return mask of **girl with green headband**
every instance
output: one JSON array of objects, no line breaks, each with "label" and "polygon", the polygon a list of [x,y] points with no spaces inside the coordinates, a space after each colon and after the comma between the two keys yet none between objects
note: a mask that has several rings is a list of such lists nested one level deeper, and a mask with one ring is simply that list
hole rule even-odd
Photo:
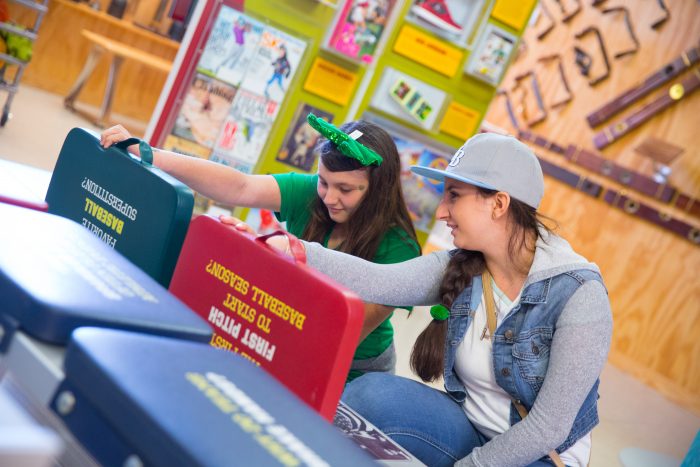
[{"label": "girl with green headband", "polygon": [[[154,164],[204,196],[222,204],[273,210],[281,221],[286,221],[288,230],[298,237],[377,263],[394,263],[420,256],[420,247],[401,191],[399,154],[391,136],[377,125],[362,120],[347,123],[338,128],[310,115],[308,123],[324,136],[316,149],[319,155],[318,172],[314,174],[291,173],[267,175],[249,175],[216,163],[154,148]],[[389,320],[394,307],[368,303],[365,307],[365,317],[361,337],[349,375],[349,380],[371,371],[393,372],[396,360],[393,338],[393,328]],[[121,124],[103,131],[100,143],[106,148],[131,136]],[[139,156],[138,144],[128,149]]]}]

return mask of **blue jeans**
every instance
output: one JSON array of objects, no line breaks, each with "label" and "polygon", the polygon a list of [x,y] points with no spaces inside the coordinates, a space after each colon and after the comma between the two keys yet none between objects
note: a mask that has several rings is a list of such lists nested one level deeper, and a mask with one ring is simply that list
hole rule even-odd
[{"label": "blue jeans", "polygon": [[[488,440],[470,422],[460,405],[443,392],[409,379],[385,373],[368,373],[348,383],[341,399],[366,419],[428,466],[452,466],[456,461],[465,457],[475,448],[483,445]],[[529,467],[552,465],[546,461],[537,461]]]}]

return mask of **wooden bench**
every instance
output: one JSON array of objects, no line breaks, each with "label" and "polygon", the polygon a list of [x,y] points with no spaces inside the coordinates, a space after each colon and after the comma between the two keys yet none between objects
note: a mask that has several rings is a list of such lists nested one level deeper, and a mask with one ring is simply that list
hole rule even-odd
[{"label": "wooden bench", "polygon": [[[167,73],[171,70],[172,63],[160,57],[142,51],[112,39],[87,30],[82,30],[80,34],[89,41],[92,46],[83,68],[64,101],[65,108],[80,114],[96,125],[103,128],[108,126],[115,86],[117,81],[121,65],[125,59],[130,59],[155,69]],[[86,82],[90,77],[102,55],[106,55],[110,61],[110,67],[104,94],[100,110],[97,116],[92,115],[75,108],[75,101]]]}]

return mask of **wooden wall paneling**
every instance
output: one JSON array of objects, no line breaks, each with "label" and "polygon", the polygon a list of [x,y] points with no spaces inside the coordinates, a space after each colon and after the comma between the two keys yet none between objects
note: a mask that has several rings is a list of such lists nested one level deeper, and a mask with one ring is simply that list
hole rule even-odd
[{"label": "wooden wall paneling", "polygon": [[[700,260],[700,247],[657,226],[636,218],[547,177],[542,212],[560,222],[560,233],[579,251],[601,267],[610,295],[614,318],[614,330],[610,361],[695,412],[700,413]],[[556,26],[543,41],[536,40],[537,28],[530,28],[525,34],[526,48],[504,78],[501,88],[511,89],[515,76],[536,69],[545,102],[556,101],[562,95],[554,63],[536,63],[539,57],[555,53],[562,55],[565,72],[574,95],[570,103],[557,109],[548,108],[548,118],[534,127],[533,131],[563,145],[574,143],[593,150],[592,136],[601,128],[590,129],[585,119],[586,115],[645,78],[700,41],[700,3],[686,0],[665,0],[672,17],[656,31],[650,26],[663,15],[657,2],[648,0],[605,2],[597,9],[585,1],[582,12],[566,24],[562,23],[560,11],[554,0],[543,0],[556,20]],[[673,162],[669,182],[691,196],[700,197],[700,147],[697,143],[700,120],[700,93],[694,93],[602,151],[603,156],[650,176],[653,172],[653,162],[635,153],[634,148],[651,135],[684,148],[685,152]],[[608,79],[591,88],[574,64],[574,44],[586,50],[594,59],[591,76],[596,76],[602,71],[596,42],[593,36],[578,40],[573,35],[591,25],[597,26],[603,34],[612,68]],[[627,6],[640,47],[637,53],[615,60],[614,53],[633,47],[622,14],[601,14],[602,7]],[[541,148],[534,147],[537,153],[556,163],[616,190],[626,189],[612,181],[589,172]],[[487,121],[515,133],[507,115],[503,97],[494,100],[486,117]],[[630,191],[636,199],[699,227],[698,219],[646,196]],[[634,111],[686,76],[686,72],[612,119],[609,123]]]}]

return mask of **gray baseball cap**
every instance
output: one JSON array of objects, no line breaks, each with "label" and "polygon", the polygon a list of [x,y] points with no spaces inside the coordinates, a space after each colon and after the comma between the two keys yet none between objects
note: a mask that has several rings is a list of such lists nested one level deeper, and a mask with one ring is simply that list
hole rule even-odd
[{"label": "gray baseball cap", "polygon": [[544,183],[542,170],[538,160],[533,151],[526,145],[515,138],[494,133],[480,133],[468,139],[462,147],[457,150],[446,169],[442,170],[419,166],[412,166],[411,170],[416,174],[440,181],[446,177],[479,187],[505,192],[537,210],[544,193]]}]

